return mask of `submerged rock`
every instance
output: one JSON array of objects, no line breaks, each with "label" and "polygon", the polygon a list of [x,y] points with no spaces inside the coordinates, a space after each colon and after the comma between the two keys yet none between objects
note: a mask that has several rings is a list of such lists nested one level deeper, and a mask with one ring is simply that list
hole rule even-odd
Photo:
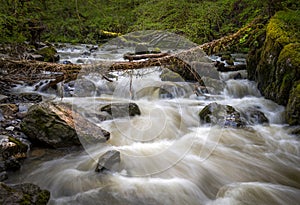
[{"label": "submerged rock", "polygon": [[33,184],[27,183],[15,185],[7,185],[4,183],[0,182],[0,204],[36,204],[40,205],[47,204],[50,198],[50,193],[49,191],[40,189],[38,186]]},{"label": "submerged rock", "polygon": [[246,123],[242,119],[240,113],[235,110],[232,106],[227,105],[223,105],[216,103],[210,103],[210,104],[206,106],[199,112],[199,116],[201,121],[207,123],[216,124],[227,127],[227,126],[237,128],[245,126]]},{"label": "submerged rock", "polygon": [[100,111],[104,111],[111,115],[112,117],[117,118],[130,116],[141,115],[141,112],[137,104],[133,103],[113,103],[108,105],[107,105],[101,108]]},{"label": "submerged rock", "polygon": [[100,156],[96,167],[95,172],[102,172],[107,170],[112,171],[119,171],[120,169],[120,160],[121,162],[120,156],[120,152],[115,150],[110,150],[104,153],[104,154]]}]

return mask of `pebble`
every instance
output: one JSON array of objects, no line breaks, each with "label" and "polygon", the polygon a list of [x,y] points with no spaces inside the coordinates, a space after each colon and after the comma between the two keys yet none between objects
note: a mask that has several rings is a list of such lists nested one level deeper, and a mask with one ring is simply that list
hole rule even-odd
[{"label": "pebble", "polygon": [[10,126],[4,129],[8,130],[6,131],[13,131],[15,128],[12,126]]}]

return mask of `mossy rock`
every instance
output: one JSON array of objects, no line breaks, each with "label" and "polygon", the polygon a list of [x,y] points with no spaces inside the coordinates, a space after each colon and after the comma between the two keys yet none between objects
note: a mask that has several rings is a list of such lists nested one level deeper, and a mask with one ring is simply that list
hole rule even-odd
[{"label": "mossy rock", "polygon": [[216,103],[210,103],[210,104],[204,107],[199,113],[200,121],[206,123],[210,123],[213,125],[218,125],[228,127],[232,127],[236,128],[243,127],[246,123],[241,119],[240,114],[240,113],[235,110],[236,109],[229,105],[223,105]]},{"label": "mossy rock", "polygon": [[44,47],[40,49],[35,53],[41,55],[42,55],[44,59],[45,62],[57,62],[59,59],[59,55],[58,57],[56,49],[52,46],[47,46],[45,47]]},{"label": "mossy rock", "polygon": [[81,145],[79,140],[75,129],[71,110],[63,110],[54,104],[45,102],[31,106],[27,114],[23,119],[21,123],[21,127],[22,131],[26,134],[31,142],[35,143],[40,146],[47,146],[53,148],[65,147],[77,145]]},{"label": "mossy rock", "polygon": [[286,110],[286,119],[289,125],[299,125],[300,117],[300,81],[296,81],[298,82],[295,82],[292,90],[291,91],[289,99]]},{"label": "mossy rock", "polygon": [[266,33],[266,39],[262,47],[251,51],[247,59],[248,67],[249,79],[257,81],[259,90],[267,98],[287,107],[287,112],[286,116],[287,122],[291,125],[300,124],[298,112],[297,87],[296,82],[300,80],[300,45],[299,41],[300,35],[299,29],[300,25],[300,11],[285,10],[277,12],[270,20],[267,26]]},{"label": "mossy rock", "polygon": [[39,187],[36,185],[29,183],[20,184],[9,186],[4,183],[0,183],[0,189],[1,193],[0,200],[0,204],[12,204],[29,205],[33,204],[40,205],[46,205],[48,202],[50,198],[50,192],[47,190],[43,190]]},{"label": "mossy rock", "polygon": [[162,73],[160,75],[161,80],[164,81],[179,82],[184,82],[185,80],[177,73],[173,72],[168,69],[163,69]]}]

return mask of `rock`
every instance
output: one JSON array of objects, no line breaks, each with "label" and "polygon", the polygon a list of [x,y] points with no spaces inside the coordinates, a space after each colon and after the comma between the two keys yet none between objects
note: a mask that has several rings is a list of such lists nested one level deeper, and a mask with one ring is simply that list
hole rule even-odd
[{"label": "rock", "polygon": [[6,171],[2,171],[1,173],[0,171],[0,182],[4,181],[4,180],[8,179],[8,176]]},{"label": "rock", "polygon": [[81,145],[81,141],[83,143],[104,142],[108,140],[111,134],[96,125],[90,122],[83,117],[74,110],[72,110],[71,105],[61,104],[63,103],[57,104],[49,102],[42,102],[31,107],[28,112],[26,116],[22,119],[21,126],[22,131],[26,134],[31,141],[40,146],[46,146],[52,148],[58,148],[63,147],[76,146]]},{"label": "rock", "polygon": [[64,64],[72,64],[72,62],[67,60],[65,60],[61,63]]},{"label": "rock", "polygon": [[12,157],[8,158],[5,162],[5,166],[6,170],[11,171],[16,171],[20,169],[21,168],[21,164],[20,163],[16,158]]},{"label": "rock", "polygon": [[80,64],[84,64],[84,60],[80,59],[78,59],[77,61],[76,59],[76,63]]},{"label": "rock", "polygon": [[43,61],[48,62],[57,62],[59,59],[59,55],[57,55],[57,53],[56,49],[52,46],[46,46],[42,48],[37,51],[36,50],[36,54],[43,56]]},{"label": "rock", "polygon": [[233,66],[234,64],[234,63],[233,59],[228,59],[230,60],[225,60],[226,64]]},{"label": "rock", "polygon": [[21,128],[24,133],[28,136],[31,141],[40,145],[45,145],[53,148],[66,147],[76,145],[81,145],[77,135],[72,117],[72,110],[65,107],[61,107],[53,103],[42,102],[38,104],[34,105],[29,109],[27,115],[23,119],[21,123]]},{"label": "rock", "polygon": [[148,46],[147,45],[143,43],[140,43],[136,45],[135,50],[135,54],[145,54],[149,53]]},{"label": "rock", "polygon": [[295,86],[292,89],[290,94],[289,99],[287,106],[285,115],[288,123],[291,125],[299,125],[300,123],[299,121],[300,117],[300,81],[294,83]]},{"label": "rock", "polygon": [[212,78],[206,77],[202,77],[202,79],[207,90],[207,93],[212,94],[221,94],[221,93],[224,89],[226,84],[223,81],[214,79]]},{"label": "rock", "polygon": [[29,54],[27,58],[29,60],[44,61],[44,56],[43,56],[39,54]]},{"label": "rock", "polygon": [[[297,11],[289,10],[277,12],[270,20],[267,26],[266,33],[261,38],[262,41],[261,46],[252,48],[251,52],[249,54],[247,59],[249,79],[254,80],[258,83],[258,88],[265,97],[272,100],[281,105],[287,106],[286,120],[291,125],[300,125],[299,117],[300,107],[295,105],[300,101],[295,98],[295,90],[300,80],[300,52],[299,33],[297,29],[300,26],[295,22],[299,22],[300,18]],[[294,19],[291,22],[290,18],[292,15]]]},{"label": "rock", "polygon": [[[29,147],[28,145],[23,143],[19,140],[5,135],[0,135],[0,172],[5,171],[15,171],[20,169],[21,165],[19,161],[21,159],[23,159],[27,157],[27,152]],[[3,178],[6,175],[2,175]]]},{"label": "rock", "polygon": [[120,152],[115,150],[111,150],[104,153],[104,154],[100,156],[96,167],[95,172],[102,172],[107,170],[112,171],[120,171],[120,163],[121,161],[120,156]]},{"label": "rock", "polygon": [[18,111],[18,106],[15,104],[0,104],[0,108],[1,112],[4,117],[4,118],[8,118],[8,116],[12,116],[16,114]]},{"label": "rock", "polygon": [[26,103],[35,102],[33,103],[41,102],[42,100],[42,96],[40,94],[32,93],[22,93],[18,94],[11,94],[6,98],[2,100],[0,100],[0,103],[12,104],[13,103],[17,104],[18,103]]},{"label": "rock", "polygon": [[210,77],[210,78],[219,80],[219,73],[214,65],[214,63],[200,62],[196,61],[192,61],[191,63],[191,67],[202,77]]},{"label": "rock", "polygon": [[229,72],[233,71],[246,70],[247,68],[246,64],[241,64],[233,65],[225,66],[225,64],[221,62],[217,61],[216,60],[215,66],[216,66],[218,71],[223,72]]},{"label": "rock", "polygon": [[269,122],[268,118],[264,115],[264,113],[258,110],[257,110],[250,108],[245,111],[244,111],[243,115],[247,120],[249,123],[250,124],[262,124],[269,123]]},{"label": "rock", "polygon": [[74,86],[74,90],[73,92],[76,97],[90,97],[95,96],[97,92],[97,88],[95,84],[92,81],[84,79],[77,79],[75,82]]},{"label": "rock", "polygon": [[223,105],[216,103],[210,103],[210,104],[206,106],[199,112],[199,116],[201,121],[206,123],[210,123],[214,125],[216,124],[227,127],[227,126],[237,128],[245,126],[246,123],[242,119],[239,112],[238,112],[231,106],[227,105]]},{"label": "rock", "polygon": [[5,99],[9,97],[8,96],[0,94],[0,102]]},{"label": "rock", "polygon": [[113,104],[106,105],[99,110],[104,111],[111,115],[112,117],[117,118],[126,117],[130,116],[141,115],[140,109],[139,108],[137,104],[133,103],[111,103]]},{"label": "rock", "polygon": [[40,205],[47,204],[50,198],[50,192],[46,190],[42,190],[36,185],[28,183],[21,184],[15,185],[11,185],[9,186],[2,182],[0,182],[0,204],[35,204]]},{"label": "rock", "polygon": [[163,69],[161,74],[160,75],[161,80],[164,81],[179,82],[183,82],[185,81],[179,74],[172,71],[168,69]]},{"label": "rock", "polygon": [[232,56],[229,54],[222,54],[221,57],[221,61],[230,60],[232,59]]}]

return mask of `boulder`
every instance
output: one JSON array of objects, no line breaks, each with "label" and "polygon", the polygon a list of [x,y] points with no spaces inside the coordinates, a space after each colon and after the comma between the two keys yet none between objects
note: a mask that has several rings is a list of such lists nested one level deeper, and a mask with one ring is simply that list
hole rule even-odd
[{"label": "boulder", "polygon": [[49,102],[44,102],[31,106],[23,120],[22,118],[21,127],[22,131],[28,136],[29,140],[36,144],[40,146],[46,146],[52,148],[58,148],[63,147],[76,146],[81,145],[80,139],[87,141],[94,140],[103,142],[109,139],[110,134],[104,130],[92,123],[87,120],[79,114],[72,110],[71,106],[63,103],[58,104]]},{"label": "boulder", "polygon": [[108,170],[111,171],[120,171],[120,160],[121,162],[120,156],[120,152],[116,150],[110,150],[104,153],[104,154],[100,156],[96,167],[95,172],[103,172]]},{"label": "boulder", "polygon": [[214,125],[218,125],[228,127],[232,127],[237,128],[244,127],[246,123],[245,122],[241,117],[240,113],[235,110],[232,106],[227,105],[223,105],[216,103],[210,103],[210,104],[204,107],[199,113],[200,120],[205,123],[210,123]]},{"label": "boulder", "polygon": [[115,118],[127,117],[130,116],[141,115],[141,114],[140,110],[137,104],[133,103],[111,103],[113,104],[106,105],[100,108],[102,109],[99,109],[103,112],[104,111],[108,113],[110,115]]},{"label": "boulder", "polygon": [[38,186],[33,184],[27,183],[15,185],[6,185],[5,183],[1,182],[0,183],[0,204],[36,204],[40,205],[47,204],[50,198],[50,193],[49,191],[40,189]]},{"label": "boulder", "polygon": [[207,93],[212,94],[220,94],[223,90],[224,92],[225,85],[226,85],[223,81],[215,79],[208,77],[202,77],[202,79],[204,83],[207,90]]},{"label": "boulder", "polygon": [[136,45],[135,50],[135,54],[145,54],[149,53],[148,47],[147,44],[141,43],[140,43]]},{"label": "boulder", "polygon": [[185,81],[179,74],[172,71],[168,69],[163,69],[161,74],[160,75],[161,80],[164,81],[179,82],[183,82]]},{"label": "boulder", "polygon": [[77,135],[72,118],[72,113],[71,109],[65,109],[53,103],[42,102],[33,106],[29,108],[28,112],[21,122],[21,128],[24,133],[28,136],[29,140],[40,145],[44,145],[49,146],[54,148],[65,147],[76,145],[80,145],[80,141],[77,137]]},{"label": "boulder", "polygon": [[256,46],[252,49],[247,58],[248,70],[248,78],[251,80],[255,80],[258,84],[258,88],[265,97],[272,100],[281,105],[287,106],[286,120],[291,125],[299,125],[300,123],[299,118],[300,106],[296,106],[299,101],[299,96],[297,99],[297,86],[300,80],[300,49],[298,25],[300,21],[299,12],[300,11],[286,10],[277,12],[270,20],[267,26],[265,34],[257,42],[263,41],[262,45],[258,47]]},{"label": "boulder", "polygon": [[191,68],[192,68],[202,77],[210,77],[210,78],[219,80],[219,73],[216,68],[214,64],[214,63],[201,62],[197,61],[192,61],[191,64]]}]

